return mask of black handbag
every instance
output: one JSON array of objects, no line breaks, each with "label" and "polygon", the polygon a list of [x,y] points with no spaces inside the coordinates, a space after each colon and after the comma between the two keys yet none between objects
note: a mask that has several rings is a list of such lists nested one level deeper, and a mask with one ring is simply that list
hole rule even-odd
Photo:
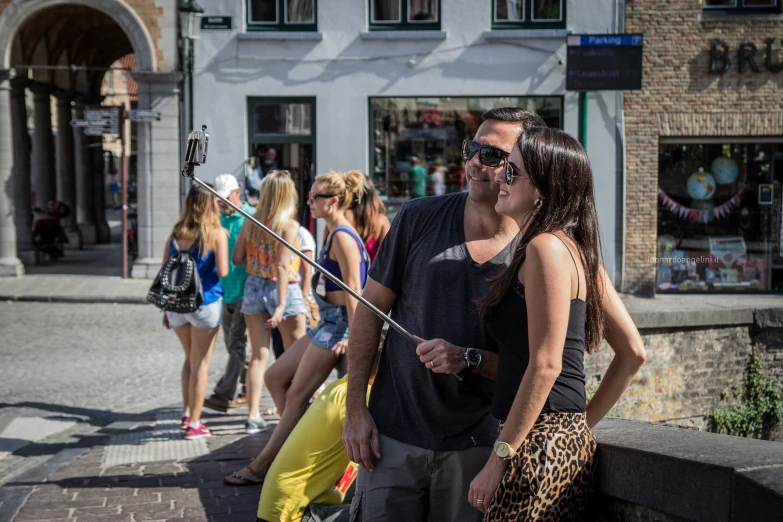
[{"label": "black handbag", "polygon": [[159,271],[147,295],[147,300],[162,310],[177,313],[188,313],[195,312],[203,302],[203,293],[201,281],[196,262],[193,256],[198,243],[198,237],[188,251],[181,251],[176,241],[173,237],[171,240],[176,252]]}]

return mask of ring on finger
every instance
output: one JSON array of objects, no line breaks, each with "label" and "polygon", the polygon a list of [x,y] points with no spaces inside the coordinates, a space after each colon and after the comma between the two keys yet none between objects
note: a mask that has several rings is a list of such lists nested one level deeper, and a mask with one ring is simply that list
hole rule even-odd
[{"label": "ring on finger", "polygon": [[434,368],[434,361],[431,360],[429,363],[429,365],[431,369]]}]

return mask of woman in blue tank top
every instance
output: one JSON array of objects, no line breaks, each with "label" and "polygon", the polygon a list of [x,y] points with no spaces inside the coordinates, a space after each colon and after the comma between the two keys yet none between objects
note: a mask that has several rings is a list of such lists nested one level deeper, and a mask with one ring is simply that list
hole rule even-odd
[{"label": "woman in blue tank top", "polygon": [[[349,330],[357,300],[316,272],[313,282],[312,293],[318,304],[321,320],[315,328],[308,329],[307,335],[295,342],[266,372],[265,383],[282,417],[261,454],[248,466],[225,478],[226,483],[234,486],[261,482],[283,444],[304,413],[310,399],[337,364],[347,348]],[[316,177],[308,201],[313,217],[323,219],[331,232],[320,255],[319,264],[358,293],[363,289],[370,259],[359,235],[350,225],[345,215],[356,194],[364,191],[364,175],[357,170],[345,174],[333,172]]]},{"label": "woman in blue tank top", "polygon": [[[492,281],[480,311],[490,337],[497,343],[500,353],[491,411],[500,421],[500,433],[485,467],[471,482],[467,501],[484,514],[484,522],[513,520],[528,521],[584,521],[595,478],[597,445],[591,429],[611,409],[638,371],[646,356],[641,338],[600,263],[598,225],[591,170],[587,154],[577,140],[561,129],[527,128],[506,160],[505,169],[494,176],[500,188],[495,211],[514,220],[520,228],[519,242],[508,269]],[[598,348],[604,336],[616,355],[593,398],[587,403],[585,389],[584,355]]]},{"label": "woman in blue tank top", "polygon": [[198,185],[193,185],[186,199],[180,216],[164,249],[163,264],[180,251],[189,251],[195,244],[195,248],[192,252],[202,282],[203,304],[194,312],[185,314],[166,312],[163,318],[164,327],[174,330],[183,347],[185,355],[181,377],[181,385],[184,407],[182,425],[186,439],[196,439],[212,435],[200,420],[207,384],[209,363],[222,318],[222,300],[223,292],[218,278],[228,275],[228,240],[226,231],[221,226],[217,202],[214,196]]}]

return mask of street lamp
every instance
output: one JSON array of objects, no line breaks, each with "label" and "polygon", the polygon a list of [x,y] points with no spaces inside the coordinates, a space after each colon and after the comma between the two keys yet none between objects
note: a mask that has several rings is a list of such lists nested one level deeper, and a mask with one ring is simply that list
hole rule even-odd
[{"label": "street lamp", "polygon": [[[180,36],[182,40],[184,83],[183,104],[187,114],[185,119],[182,137],[183,140],[193,128],[193,53],[194,41],[199,38],[201,17],[204,11],[195,0],[188,0],[178,8],[180,16]],[[180,192],[181,202],[185,201],[186,181],[183,177],[180,181]]]},{"label": "street lamp", "polygon": [[187,0],[179,9],[180,16],[181,36],[184,40],[194,40],[199,38],[200,28],[200,19],[204,11],[195,0]]}]

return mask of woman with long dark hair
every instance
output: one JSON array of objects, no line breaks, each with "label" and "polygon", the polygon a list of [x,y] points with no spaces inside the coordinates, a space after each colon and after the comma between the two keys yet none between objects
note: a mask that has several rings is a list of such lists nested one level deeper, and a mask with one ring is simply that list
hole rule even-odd
[{"label": "woman with long dark hair", "polygon": [[346,176],[351,176],[359,179],[359,174],[364,181],[356,193],[352,204],[345,214],[348,220],[359,234],[371,259],[373,262],[383,240],[391,227],[391,223],[386,215],[386,208],[370,178],[359,170],[347,171]]},{"label": "woman with long dark hair", "polygon": [[[591,429],[618,400],[646,358],[641,338],[601,265],[599,232],[591,169],[586,152],[572,136],[560,129],[534,128],[523,133],[507,160],[506,170],[494,178],[501,186],[496,211],[517,221],[521,235],[509,268],[491,281],[489,294],[482,303],[481,316],[501,353],[492,410],[501,423],[500,434],[487,464],[471,484],[468,501],[484,514],[484,521],[519,520],[569,521],[582,520],[593,488],[596,444]],[[584,355],[596,350],[604,337],[616,354],[591,402],[586,402]]]}]

